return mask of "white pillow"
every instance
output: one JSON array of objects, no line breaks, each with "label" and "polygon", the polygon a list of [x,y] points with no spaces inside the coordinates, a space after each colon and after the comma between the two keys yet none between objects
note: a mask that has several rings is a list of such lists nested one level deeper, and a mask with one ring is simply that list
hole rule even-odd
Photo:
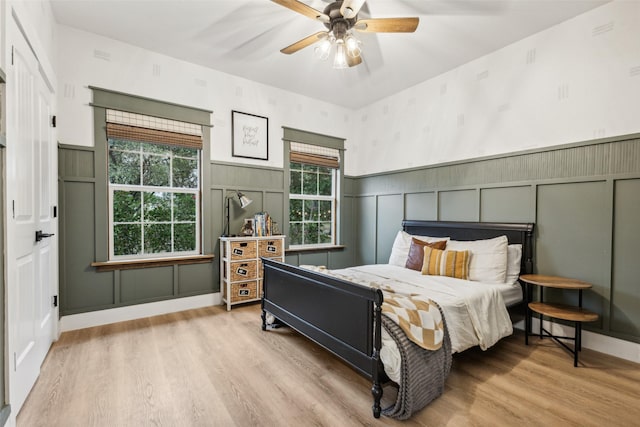
[{"label": "white pillow", "polygon": [[521,264],[522,248],[522,244],[508,244],[507,261],[507,268],[506,279],[505,283],[512,284],[516,283],[520,274]]},{"label": "white pillow", "polygon": [[490,283],[505,283],[507,268],[507,252],[508,240],[506,236],[500,236],[492,239],[469,241],[460,241],[450,240],[447,244],[447,250],[454,250],[458,251],[467,250],[471,251],[471,257],[469,267],[469,280]]},{"label": "white pillow", "polygon": [[448,237],[436,237],[411,235],[402,230],[399,230],[394,241],[389,259],[388,264],[392,265],[396,265],[401,267],[405,267],[411,244],[411,238],[414,237],[428,243],[451,239]]}]

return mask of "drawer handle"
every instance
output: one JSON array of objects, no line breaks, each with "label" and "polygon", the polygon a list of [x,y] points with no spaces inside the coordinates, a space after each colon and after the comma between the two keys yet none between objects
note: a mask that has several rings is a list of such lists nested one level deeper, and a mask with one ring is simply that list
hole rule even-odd
[{"label": "drawer handle", "polygon": [[248,242],[241,242],[240,245],[242,247],[246,247],[248,244]]}]

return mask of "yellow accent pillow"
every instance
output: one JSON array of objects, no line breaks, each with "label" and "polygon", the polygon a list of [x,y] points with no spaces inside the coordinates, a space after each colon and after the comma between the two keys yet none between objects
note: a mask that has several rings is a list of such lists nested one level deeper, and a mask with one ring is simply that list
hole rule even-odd
[{"label": "yellow accent pillow", "polygon": [[462,251],[444,250],[440,250],[425,246],[423,264],[421,271],[422,275],[435,275],[446,276],[461,279],[468,280],[470,256],[470,251],[466,250]]}]

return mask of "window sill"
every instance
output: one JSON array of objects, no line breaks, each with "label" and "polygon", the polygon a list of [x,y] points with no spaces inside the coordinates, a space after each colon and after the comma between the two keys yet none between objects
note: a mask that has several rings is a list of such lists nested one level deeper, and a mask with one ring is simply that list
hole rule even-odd
[{"label": "window sill", "polygon": [[96,262],[92,262],[91,266],[96,268],[97,272],[132,269],[156,267],[174,265],[197,264],[209,263],[213,260],[214,256],[213,254],[199,255],[179,257],[148,259],[118,261]]},{"label": "window sill", "polygon": [[289,248],[284,251],[288,254],[290,253],[307,252],[320,252],[337,250],[341,250],[347,247],[343,245],[331,245],[329,246],[304,247],[300,248]]}]

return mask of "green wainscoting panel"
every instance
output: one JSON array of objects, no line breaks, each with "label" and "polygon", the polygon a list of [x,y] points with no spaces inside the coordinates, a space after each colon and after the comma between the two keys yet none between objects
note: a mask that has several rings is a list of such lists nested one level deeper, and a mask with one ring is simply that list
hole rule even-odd
[{"label": "green wainscoting panel", "polygon": [[403,197],[400,193],[393,195],[384,195],[378,196],[378,213],[376,234],[377,238],[376,263],[387,263],[390,255],[393,242],[398,230],[401,229],[402,220],[404,219],[403,208]]},{"label": "green wainscoting panel", "polygon": [[68,148],[59,150],[58,160],[59,170],[61,173],[63,170],[65,179],[72,178],[94,178],[95,174],[94,165],[94,152],[93,148],[73,147],[65,146],[61,145],[60,148]]},{"label": "green wainscoting panel", "polygon": [[299,264],[300,266],[299,259],[299,253],[295,252],[296,253],[287,253],[285,256],[285,263],[298,266]]},{"label": "green wainscoting panel", "polygon": [[[611,198],[605,181],[562,183],[538,186],[537,197],[537,212],[536,229],[537,235],[535,256],[537,273],[580,279],[593,284],[593,288],[584,292],[584,307],[601,314],[608,314],[608,305],[604,297],[610,294],[611,231],[610,206]],[[549,289],[548,295],[559,298],[558,294],[563,294],[561,300],[573,304],[578,303],[577,292],[553,292]],[[602,317],[598,322],[588,326],[602,327]]]},{"label": "green wainscoting panel", "polygon": [[[283,191],[277,192],[266,191],[264,197],[264,211],[268,212],[273,220],[277,222],[278,228],[280,233],[284,232],[283,231],[284,217],[284,195]],[[287,217],[288,215],[288,208],[287,210]]]},{"label": "green wainscoting panel", "polygon": [[62,264],[60,268],[60,314],[67,314],[91,310],[97,307],[109,307],[116,303],[113,285],[113,272],[96,273],[94,268],[90,265],[94,260],[95,243],[94,202],[94,184],[90,182],[78,182],[68,181],[63,183],[60,198],[60,219],[64,233],[60,240],[60,260]]},{"label": "green wainscoting panel", "polygon": [[177,268],[178,281],[177,285],[178,291],[178,295],[183,296],[194,295],[219,291],[219,281],[213,281],[213,271],[219,269],[219,264],[218,259],[214,259],[211,263],[186,265],[178,265],[174,268]]},{"label": "green wainscoting panel", "polygon": [[299,265],[312,265],[323,266],[328,267],[329,263],[328,254],[326,251],[313,251],[311,252],[300,252],[298,255],[298,259]]},{"label": "green wainscoting panel", "polygon": [[215,187],[221,186],[231,189],[263,189],[282,190],[284,179],[284,171],[280,169],[233,164],[212,162],[211,167],[210,186]]},{"label": "green wainscoting panel", "polygon": [[377,214],[377,208],[376,197],[372,196],[367,197],[361,197],[357,199],[356,204],[357,216],[356,227],[358,239],[357,252],[356,258],[357,264],[376,264],[376,255],[375,250],[376,246]]},{"label": "green wainscoting panel", "polygon": [[[215,257],[213,262],[217,264],[217,267],[213,268],[213,273],[212,280],[218,284],[219,289],[220,275],[219,263],[220,257],[220,249],[219,236],[223,234],[224,226],[224,215],[220,214],[218,215],[211,215],[210,218],[205,218],[205,221],[209,221],[211,223],[213,251]],[[210,208],[209,212],[216,213],[224,211],[224,191],[221,189],[210,189]]]},{"label": "green wainscoting panel", "polygon": [[[8,401],[5,395],[5,341],[4,337],[8,334],[5,333],[5,290],[6,286],[5,279],[5,260],[4,256],[0,258],[0,330],[3,338],[0,339],[0,426],[4,426],[9,414],[10,408],[4,404]],[[5,215],[5,196],[4,192],[5,184],[5,157],[6,153],[4,149],[0,149],[0,179],[0,225],[0,246],[4,254],[5,242],[4,224],[6,220]],[[4,74],[0,68],[0,82],[4,82]]]},{"label": "green wainscoting panel", "polygon": [[640,336],[640,248],[640,179],[615,181],[614,224],[614,246],[612,295],[611,330],[618,333],[630,336]]},{"label": "green wainscoting panel", "polygon": [[119,271],[120,277],[120,299],[123,304],[139,303],[171,298],[174,294],[174,270],[175,266],[168,266],[166,267],[159,267],[139,269],[123,270]]},{"label": "green wainscoting panel", "polygon": [[442,191],[438,193],[438,198],[439,220],[448,221],[478,221],[478,192],[475,190],[451,190],[449,191]]},{"label": "green wainscoting panel", "polygon": [[480,220],[484,222],[533,222],[535,219],[534,200],[534,187],[530,186],[516,186],[510,187],[482,188],[480,194]]},{"label": "green wainscoting panel", "polygon": [[405,219],[418,220],[437,220],[438,205],[437,204],[437,197],[435,192],[431,191],[432,192],[410,193],[405,194]]},{"label": "green wainscoting panel", "polygon": [[[264,204],[263,191],[254,191],[240,190],[243,194],[253,201],[252,203],[242,210],[235,194],[230,202],[230,226],[229,231],[231,235],[239,234],[244,224],[244,219],[252,219],[257,212],[261,212],[265,210]],[[231,195],[231,191],[227,191],[226,195]]]},{"label": "green wainscoting panel", "polygon": [[357,228],[355,225],[355,215],[354,206],[357,202],[357,199],[351,196],[344,196],[342,206],[340,207],[341,221],[341,232],[339,233],[340,239],[338,243],[344,245],[344,248],[339,250],[333,250],[329,252],[329,267],[334,269],[339,268],[343,268],[356,265],[356,245],[358,244],[357,237]]}]

